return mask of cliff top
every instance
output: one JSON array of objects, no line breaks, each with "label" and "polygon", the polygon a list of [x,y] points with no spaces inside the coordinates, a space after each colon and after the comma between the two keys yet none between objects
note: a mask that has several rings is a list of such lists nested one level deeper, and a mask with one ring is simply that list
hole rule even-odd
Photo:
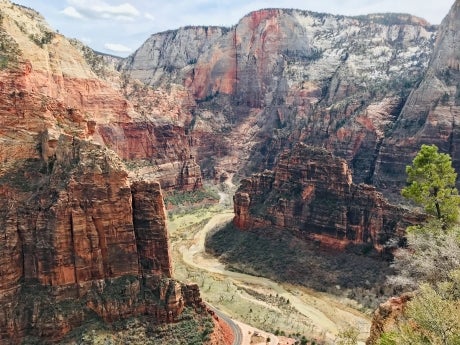
[{"label": "cliff top", "polygon": [[73,47],[70,43],[63,35],[59,34],[48,25],[43,17],[36,11],[23,6],[14,4],[7,0],[1,0],[0,4],[1,20],[2,42],[7,39],[12,39],[18,46],[20,51],[15,53],[21,56],[21,60],[28,61],[31,65],[32,69],[50,72],[52,74],[72,77],[89,78],[93,78],[94,75],[80,52]]}]

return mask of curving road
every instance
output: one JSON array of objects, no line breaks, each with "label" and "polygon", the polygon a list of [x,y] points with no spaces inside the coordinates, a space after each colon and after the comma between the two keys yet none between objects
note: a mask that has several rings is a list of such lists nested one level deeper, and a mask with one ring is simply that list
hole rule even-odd
[{"label": "curving road", "polygon": [[290,300],[293,306],[302,314],[310,318],[315,325],[331,334],[337,334],[338,328],[335,323],[328,318],[324,313],[313,306],[306,304],[296,296],[287,291],[279,284],[266,278],[252,276],[247,274],[225,270],[225,265],[214,258],[206,258],[206,261],[200,256],[198,261],[196,256],[205,251],[205,239],[208,232],[217,226],[225,223],[233,218],[233,212],[230,212],[217,215],[211,218],[209,222],[194,236],[194,244],[188,248],[184,247],[181,248],[183,260],[189,265],[215,273],[222,274],[233,279],[249,283],[267,287],[275,291],[278,295]]},{"label": "curving road", "polygon": [[[278,295],[290,300],[292,306],[296,308],[298,312],[309,318],[315,326],[326,332],[327,339],[333,340],[341,327],[332,318],[316,307],[315,303],[307,302],[301,299],[296,295],[286,290],[282,285],[263,277],[257,277],[246,274],[226,270],[223,264],[214,258],[205,257],[201,254],[205,252],[205,242],[206,234],[217,226],[227,223],[233,218],[233,212],[229,211],[224,213],[218,214],[212,217],[204,227],[194,236],[193,243],[190,247],[181,245],[180,249],[184,262],[188,265],[209,271],[209,272],[221,274],[238,281],[255,284],[274,290]],[[369,321],[348,312],[334,305],[332,307],[341,318],[353,319],[361,323],[369,323]]]},{"label": "curving road", "polygon": [[207,303],[206,304],[219,318],[223,320],[228,324],[232,331],[234,335],[234,340],[232,344],[233,345],[241,345],[243,341],[243,335],[241,329],[230,317],[214,307]]}]

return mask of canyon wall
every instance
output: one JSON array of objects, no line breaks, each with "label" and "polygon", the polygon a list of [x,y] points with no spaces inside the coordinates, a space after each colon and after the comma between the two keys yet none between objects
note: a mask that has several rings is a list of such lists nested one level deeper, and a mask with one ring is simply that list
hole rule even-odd
[{"label": "canyon wall", "polygon": [[[23,158],[35,155],[34,148],[42,132],[55,134],[64,133],[96,142],[113,150],[125,161],[133,163],[126,165],[133,170],[138,166],[151,166],[156,173],[154,178],[159,181],[165,189],[192,189],[201,187],[201,170],[194,160],[193,141],[187,132],[195,102],[188,91],[179,86],[171,86],[166,90],[153,90],[140,83],[126,79],[119,73],[105,65],[101,57],[84,49],[81,43],[69,40],[50,29],[41,16],[33,10],[13,5],[6,1],[1,4],[3,14],[0,31],[1,42],[5,48],[1,56],[4,66],[0,70],[0,92],[2,96],[0,107],[1,135],[0,162],[4,163],[12,157]],[[188,174],[183,172],[185,166],[189,167]]]},{"label": "canyon wall", "polygon": [[[120,64],[120,70],[150,85],[159,86],[171,83],[181,84],[190,91],[197,102],[190,128],[198,149],[197,158],[206,175],[238,172],[242,176],[274,166],[278,158],[278,154],[298,141],[325,148],[347,161],[357,182],[376,183],[380,188],[394,191],[387,182],[397,180],[401,186],[401,179],[390,172],[390,167],[380,169],[382,144],[392,135],[400,142],[403,138],[392,134],[410,92],[425,75],[433,50],[436,28],[420,18],[402,14],[379,14],[355,17],[349,17],[285,9],[267,9],[249,13],[231,28],[203,27],[188,27],[153,35],[135,53]],[[420,146],[411,144],[411,157]]]},{"label": "canyon wall", "polygon": [[439,29],[429,66],[420,82],[416,86],[405,103],[398,120],[395,124],[391,134],[383,140],[381,150],[376,162],[375,183],[379,188],[393,190],[399,189],[405,179],[405,166],[409,164],[422,144],[436,144],[442,152],[450,153],[455,170],[460,172],[460,148],[459,144],[460,132],[459,126],[460,116],[460,1],[456,0],[450,11],[444,19]]},{"label": "canyon wall", "polygon": [[283,152],[273,171],[268,170],[243,180],[234,198],[234,225],[243,230],[273,227],[292,232],[301,238],[311,240],[327,247],[342,250],[351,245],[367,245],[382,253],[390,238],[396,245],[404,240],[405,228],[409,225],[421,221],[424,217],[412,213],[405,209],[389,204],[381,193],[377,192],[375,187],[363,184],[353,184],[351,172],[345,160],[334,156],[326,150],[299,143],[290,151]]},{"label": "canyon wall", "polygon": [[[140,181],[130,182],[123,164],[115,153],[99,145],[67,135],[61,135],[54,144],[56,148],[48,160],[29,158],[17,163],[2,175],[0,229],[3,237],[0,262],[2,262],[0,301],[2,308],[0,315],[0,340],[19,344],[23,339],[56,342],[71,330],[98,316],[109,322],[136,315],[150,315],[154,322],[174,321],[186,305],[203,308],[197,288],[179,283],[171,279],[171,257],[169,251],[165,209],[159,183]],[[41,143],[45,151],[50,152],[49,141]]]},{"label": "canyon wall", "polygon": [[0,1],[0,43],[2,47],[0,54],[0,238],[0,344],[57,343],[78,327],[101,320],[109,322],[133,316],[147,316],[154,322],[175,322],[186,305],[204,310],[197,286],[183,284],[173,280],[162,188],[190,190],[201,187],[201,170],[194,160],[192,144],[187,128],[195,102],[183,87],[173,86],[166,90],[146,88],[138,82],[128,80],[109,68],[91,51],[53,31],[36,11],[4,1]]}]

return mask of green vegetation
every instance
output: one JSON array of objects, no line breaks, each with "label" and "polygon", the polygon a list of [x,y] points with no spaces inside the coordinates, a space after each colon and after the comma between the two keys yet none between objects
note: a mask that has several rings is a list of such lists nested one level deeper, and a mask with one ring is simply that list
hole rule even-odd
[{"label": "green vegetation", "polygon": [[165,198],[165,204],[176,207],[184,206],[188,206],[201,203],[205,203],[214,204],[218,202],[220,198],[218,192],[210,186],[208,186],[201,189],[190,191],[176,191],[168,192]]},{"label": "green vegetation", "polygon": [[18,44],[0,27],[0,70],[8,68],[12,68],[16,67],[18,63],[18,59],[20,55],[20,50]]},{"label": "green vegetation", "polygon": [[394,291],[385,287],[385,280],[389,272],[389,266],[387,262],[369,257],[348,252],[330,252],[323,250],[310,241],[301,241],[291,233],[269,229],[252,230],[245,232],[234,228],[233,223],[228,225],[208,235],[206,239],[206,251],[214,255],[227,264],[228,269],[246,273],[257,276],[263,276],[276,281],[281,281],[304,286],[323,292],[327,292],[342,297],[347,297],[360,303],[365,311],[371,311],[380,303],[386,300]]},{"label": "green vegetation", "polygon": [[454,223],[458,213],[458,194],[455,188],[455,179],[457,175],[451,165],[451,158],[445,154],[439,154],[436,146],[423,145],[412,166],[407,168],[410,186],[403,189],[403,195],[423,205],[427,211],[435,217],[430,219],[423,225],[410,227],[407,235],[408,247],[395,253],[394,265],[397,275],[390,278],[390,283],[405,289],[415,290],[415,295],[407,304],[402,315],[393,329],[383,334],[379,341],[379,345],[426,344],[459,345],[460,339],[460,225]]},{"label": "green vegetation", "polygon": [[449,275],[451,279],[433,284],[424,283],[420,287],[412,301],[409,301],[402,318],[395,329],[382,335],[379,343],[380,345],[431,344],[454,345],[460,344],[460,269],[452,271]]},{"label": "green vegetation", "polygon": [[29,37],[29,39],[35,43],[38,46],[42,48],[45,44],[49,44],[55,36],[55,33],[49,31],[45,31],[41,33],[41,35],[34,34],[30,34]]},{"label": "green vegetation", "polygon": [[210,315],[206,313],[199,314],[192,309],[186,307],[177,323],[156,325],[152,320],[147,317],[132,318],[127,320],[116,322],[109,330],[102,327],[89,327],[79,337],[78,344],[85,345],[115,345],[134,344],[157,345],[197,345],[206,344],[210,339],[210,335],[214,329],[214,324]]},{"label": "green vegetation", "polygon": [[110,68],[104,60],[103,56],[98,54],[93,50],[78,40],[76,39],[70,39],[69,42],[75,47],[81,51],[85,60],[91,68],[91,69],[97,76],[101,78],[105,78],[109,74]]},{"label": "green vegetation", "polygon": [[30,159],[17,160],[12,166],[2,171],[2,175],[0,177],[0,184],[8,185],[22,192],[31,192],[36,191],[48,181],[47,167],[46,163],[39,159],[30,158]]},{"label": "green vegetation", "polygon": [[358,342],[359,330],[353,327],[349,327],[351,328],[344,329],[340,331],[337,337],[335,344],[338,345],[356,345]]},{"label": "green vegetation", "polygon": [[443,221],[444,224],[451,224],[457,220],[458,216],[458,207],[460,204],[460,199],[455,184],[457,175],[452,166],[452,160],[448,154],[440,153],[435,145],[422,145],[421,149],[413,161],[412,166],[407,166],[406,169],[408,186],[402,189],[402,195],[407,198],[424,207],[425,211]]},{"label": "green vegetation", "polygon": [[[196,241],[196,235],[208,222],[212,216],[222,213],[222,205],[215,205],[210,207],[203,207],[184,214],[177,214],[169,221],[170,237],[174,262],[174,277],[181,281],[191,281],[197,283],[200,288],[201,296],[212,305],[223,311],[232,317],[258,328],[269,332],[287,335],[300,339],[302,335],[306,335],[310,339],[316,339],[312,342],[307,344],[324,344],[324,336],[311,322],[308,318],[298,312],[289,300],[279,295],[272,289],[252,283],[246,283],[218,273],[214,273],[197,267],[188,265],[183,259],[183,246],[192,246]],[[203,256],[209,258],[206,252]]]}]

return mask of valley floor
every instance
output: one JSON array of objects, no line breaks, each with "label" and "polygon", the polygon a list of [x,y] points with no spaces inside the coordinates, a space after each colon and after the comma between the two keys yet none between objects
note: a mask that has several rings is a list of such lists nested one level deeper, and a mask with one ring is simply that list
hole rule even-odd
[{"label": "valley floor", "polygon": [[[185,214],[171,215],[169,224],[175,267],[175,276],[181,280],[199,283],[203,298],[212,305],[230,315],[235,319],[276,335],[290,335],[297,338],[304,336],[319,343],[332,343],[339,331],[351,326],[359,329],[361,342],[369,335],[370,317],[351,307],[352,302],[344,300],[297,285],[279,283],[265,278],[228,270],[223,263],[205,252],[205,238],[209,232],[230,222],[233,216],[231,211],[219,205]],[[272,334],[270,343],[274,344],[276,337]]]}]

